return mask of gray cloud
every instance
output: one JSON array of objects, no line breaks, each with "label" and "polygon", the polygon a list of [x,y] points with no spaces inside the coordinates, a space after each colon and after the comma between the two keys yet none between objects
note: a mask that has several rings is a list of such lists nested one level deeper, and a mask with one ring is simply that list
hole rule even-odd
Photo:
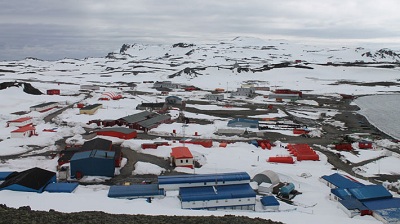
[{"label": "gray cloud", "polygon": [[313,39],[324,41],[332,39],[374,41],[399,41],[399,26],[400,16],[396,11],[398,5],[397,0],[382,0],[378,2],[371,0],[359,0],[345,1],[327,0],[323,1],[313,0],[283,0],[278,2],[270,0],[250,0],[246,1],[232,0],[189,0],[135,0],[131,1],[119,0],[108,1],[104,0],[88,0],[84,1],[72,0],[59,1],[49,0],[26,1],[22,0],[7,1],[1,0],[0,15],[0,60],[20,59],[30,56],[45,59],[58,59],[66,57],[81,58],[91,56],[102,56],[117,49],[124,43],[173,43],[182,41],[199,42],[230,38],[237,36],[254,36],[266,38]]}]

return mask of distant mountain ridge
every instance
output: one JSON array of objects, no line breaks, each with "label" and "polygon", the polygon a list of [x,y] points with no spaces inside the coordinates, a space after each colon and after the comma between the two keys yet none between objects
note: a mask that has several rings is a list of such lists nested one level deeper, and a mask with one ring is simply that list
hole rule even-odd
[{"label": "distant mountain ridge", "polygon": [[173,79],[179,77],[189,80],[204,75],[213,75],[220,70],[229,72],[246,74],[262,72],[267,72],[272,69],[292,68],[303,69],[312,69],[318,66],[358,66],[382,68],[395,68],[400,67],[400,51],[387,48],[379,48],[375,49],[362,46],[356,47],[331,47],[327,45],[316,45],[304,44],[283,40],[266,40],[249,37],[237,37],[233,39],[203,44],[187,43],[182,42],[169,45],[123,44],[118,50],[108,53],[104,58],[64,59],[56,61],[44,61],[33,58],[28,58],[24,60],[10,63],[4,61],[3,70],[0,65],[0,75],[10,73],[39,74],[50,72],[64,74],[72,71],[76,72],[83,71],[83,74],[97,74],[101,76],[118,75],[126,76],[151,75],[160,79]]}]

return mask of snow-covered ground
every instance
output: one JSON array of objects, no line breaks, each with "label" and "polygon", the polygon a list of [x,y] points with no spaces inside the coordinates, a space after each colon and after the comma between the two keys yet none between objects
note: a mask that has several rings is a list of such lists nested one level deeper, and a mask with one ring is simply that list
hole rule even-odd
[{"label": "snow-covered ground", "polygon": [[[349,67],[317,65],[329,62],[353,62],[360,59],[370,63],[379,59],[361,57],[361,52],[351,48],[341,48],[334,51],[321,47],[283,44],[278,41],[261,41],[254,39],[241,39],[224,43],[184,48],[165,46],[134,45],[123,54],[114,53],[117,59],[109,58],[66,59],[58,61],[42,61],[30,59],[11,62],[0,62],[0,67],[15,72],[1,72],[0,81],[5,82],[27,80],[44,93],[47,89],[60,88],[62,96],[30,95],[16,87],[0,90],[0,126],[0,156],[14,155],[22,153],[31,157],[0,160],[0,171],[20,171],[37,166],[49,170],[56,171],[57,159],[34,155],[42,152],[55,150],[54,142],[65,137],[79,141],[89,120],[100,119],[115,119],[139,112],[135,107],[142,102],[163,102],[165,97],[158,94],[151,84],[142,81],[160,81],[169,80],[177,83],[199,87],[204,91],[186,92],[182,90],[175,90],[169,93],[185,100],[205,101],[203,96],[218,87],[232,92],[250,80],[260,86],[300,90],[307,94],[317,94],[323,97],[336,97],[339,101],[339,94],[361,95],[378,94],[388,94],[400,91],[400,85],[383,86],[379,85],[353,85],[348,83],[385,82],[397,82],[400,68]],[[73,194],[58,193],[31,193],[0,191],[0,203],[15,207],[29,205],[34,210],[46,210],[53,209],[65,212],[88,211],[96,210],[119,214],[208,215],[221,215],[230,214],[257,217],[290,223],[324,223],[328,224],[347,223],[381,223],[369,215],[349,218],[337,207],[337,203],[328,199],[330,189],[318,180],[319,176],[335,173],[324,154],[318,153],[321,161],[303,161],[292,164],[275,164],[266,162],[269,156],[290,154],[279,143],[270,150],[263,150],[246,143],[228,144],[227,148],[220,148],[215,141],[212,148],[186,144],[203,167],[196,169],[178,168],[179,172],[194,173],[211,173],[244,171],[253,176],[265,170],[274,170],[283,181],[293,182],[302,194],[295,197],[295,201],[305,205],[316,205],[312,207],[293,206],[282,203],[279,212],[245,211],[197,211],[181,209],[179,199],[173,193],[162,199],[156,199],[150,204],[143,199],[129,200],[107,198],[108,186],[101,185],[79,186]],[[240,103],[276,104],[283,105],[260,95],[252,99],[246,98],[226,99],[230,107],[212,101],[207,105],[191,104],[186,106],[205,111],[201,113],[184,112],[186,117],[210,120],[210,124],[190,124],[183,130],[181,123],[163,124],[148,133],[160,136],[157,140],[162,141],[175,130],[177,136],[208,138],[217,138],[214,131],[227,128],[228,119],[207,115],[208,110],[229,110],[234,118],[235,112],[249,109],[241,107]],[[398,125],[390,126],[399,120],[395,116],[399,111],[397,96],[378,95],[371,98],[359,98],[356,102],[370,121],[384,131],[398,133]],[[102,103],[103,107],[95,115],[80,115],[77,108],[68,109],[56,117],[57,123],[44,123],[43,117],[50,113],[29,112],[29,106],[51,101],[59,102],[64,106],[81,102],[87,104]],[[10,132],[16,128],[6,127],[7,121],[21,117],[12,113],[27,110],[26,116],[32,116],[39,136],[15,140],[10,137]],[[380,173],[392,174],[400,172],[398,167],[399,157],[394,154],[360,167],[363,176],[370,176]],[[296,107],[291,106],[287,113],[293,116],[315,120],[320,118],[322,113],[331,116],[339,112],[335,110],[308,109],[319,105],[313,100],[299,100]],[[358,155],[342,152],[343,158],[354,163],[388,154],[384,148],[399,148],[398,143],[382,140],[375,142],[375,150],[358,150]],[[297,60],[312,63],[307,65],[314,69],[283,68],[254,72],[237,71],[231,67],[236,63],[246,68],[256,69],[268,64]],[[124,141],[118,140],[124,146],[142,153],[147,153],[163,158],[168,157],[172,147],[180,144],[171,142],[172,146],[161,146],[153,150],[141,150],[140,145],[150,140],[133,139]],[[135,167],[134,174],[158,174],[164,171],[161,167],[148,163],[138,162]],[[103,92],[119,92],[126,98],[118,101],[97,101]],[[101,86],[100,90],[87,94],[79,91],[79,85],[96,84]],[[168,76],[187,68],[202,67],[199,75],[183,73],[171,79]],[[289,116],[279,109],[279,112],[253,116],[251,118],[269,119]],[[334,120],[325,120],[339,129],[344,127],[344,123]],[[274,130],[285,135],[294,135],[290,130]],[[133,89],[146,93],[133,93],[129,83],[138,85]],[[177,118],[178,111],[171,111],[172,118]],[[42,130],[56,128],[56,132],[46,132]],[[39,145],[41,150],[33,150],[32,145]],[[308,178],[301,177],[301,173],[310,173]],[[261,48],[272,45],[277,49]],[[241,139],[234,135],[230,140]],[[261,91],[267,95],[271,91]],[[373,118],[381,114],[383,118]],[[193,54],[186,53],[194,49]],[[267,107],[258,110],[266,111]]]}]

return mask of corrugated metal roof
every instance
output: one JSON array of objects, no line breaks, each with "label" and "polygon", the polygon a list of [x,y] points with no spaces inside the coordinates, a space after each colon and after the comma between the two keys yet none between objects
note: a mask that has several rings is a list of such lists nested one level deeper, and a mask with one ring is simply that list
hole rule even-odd
[{"label": "corrugated metal roof", "polygon": [[110,159],[114,159],[115,153],[116,152],[110,151],[97,150],[93,150],[91,151],[77,152],[72,156],[71,161],[83,159],[92,158],[97,158]]},{"label": "corrugated metal roof", "polygon": [[33,131],[37,129],[33,126],[24,126],[22,127],[21,127],[13,131],[10,132],[12,133],[16,133],[20,132]]},{"label": "corrugated metal roof", "polygon": [[156,196],[161,195],[159,196],[165,195],[165,193],[163,189],[158,189],[158,185],[156,184],[137,184],[139,185],[119,186],[111,186],[109,190],[108,197],[116,198],[120,197],[124,198],[128,198],[133,197],[131,198],[140,197]]},{"label": "corrugated metal roof", "polygon": [[13,122],[20,123],[18,122],[23,122],[28,120],[32,120],[32,117],[23,117],[13,120],[8,121],[9,123]]},{"label": "corrugated metal roof", "polygon": [[193,156],[188,147],[174,147],[173,149],[172,147],[171,157],[173,157],[177,159],[184,158],[193,158]]},{"label": "corrugated metal roof", "polygon": [[392,198],[388,199],[385,199],[375,200],[363,202],[363,204],[371,210],[376,210],[392,208],[400,208],[400,198]]},{"label": "corrugated metal roof", "polygon": [[53,193],[72,193],[76,188],[79,184],[77,183],[51,183],[47,185],[44,190],[45,191]]},{"label": "corrugated metal roof", "polygon": [[145,111],[135,114],[123,117],[124,118],[120,118],[120,120],[123,120],[127,122],[128,123],[135,123],[145,120],[147,116],[154,115],[155,113],[147,111]]},{"label": "corrugated metal roof", "polygon": [[138,123],[139,125],[146,128],[150,128],[155,125],[170,119],[171,118],[170,115],[162,114],[146,120],[142,121]]},{"label": "corrugated metal roof", "polygon": [[93,149],[102,150],[110,150],[112,146],[112,141],[106,139],[100,138],[96,138],[85,142],[84,143],[82,146],[81,150],[95,150]]},{"label": "corrugated metal roof", "polygon": [[255,120],[240,118],[235,118],[235,119],[228,121],[228,127],[231,124],[238,122],[241,122],[254,124],[258,125],[259,123],[259,121]]},{"label": "corrugated metal roof", "polygon": [[268,206],[275,206],[280,205],[280,204],[274,196],[265,196],[259,201],[263,204],[261,205]]},{"label": "corrugated metal roof", "polygon": [[339,199],[339,203],[340,203],[346,208],[349,210],[352,210],[357,209],[361,211],[363,210],[367,210],[369,209],[365,206],[359,201],[357,199],[349,198],[350,199],[340,200]]},{"label": "corrugated metal roof", "polygon": [[100,130],[95,131],[97,132],[110,131],[122,133],[127,134],[129,134],[133,132],[137,132],[135,131],[137,130],[128,128],[120,127],[114,127],[112,128],[104,128]]},{"label": "corrugated metal roof", "polygon": [[331,183],[339,188],[352,188],[364,186],[362,183],[356,182],[353,181],[337,173],[335,173],[333,174],[328,176],[326,175],[322,176],[321,178]]},{"label": "corrugated metal roof", "polygon": [[343,200],[344,199],[351,198],[351,194],[350,193],[347,189],[341,188],[333,188],[335,189],[331,189],[331,193],[335,195],[341,199]]},{"label": "corrugated metal roof", "polygon": [[400,208],[391,208],[389,209],[385,209],[373,211],[377,214],[383,218],[386,222],[387,223],[400,223]]},{"label": "corrugated metal roof", "polygon": [[223,199],[244,198],[255,197],[256,195],[255,191],[251,187],[249,184],[239,184],[237,185],[226,185],[218,186],[194,187],[180,188],[179,192],[179,196],[182,201],[195,201],[214,200]]},{"label": "corrugated metal roof", "polygon": [[39,108],[55,104],[59,104],[56,102],[48,102],[46,103],[39,104],[37,105],[31,106],[31,108]]},{"label": "corrugated metal roof", "polygon": [[384,187],[381,185],[366,185],[366,186],[354,188],[349,188],[348,190],[352,195],[352,196],[361,201],[365,200],[378,199],[391,198],[393,197],[391,193]]},{"label": "corrugated metal roof", "polygon": [[194,183],[209,182],[218,182],[239,181],[248,180],[250,183],[250,177],[248,173],[244,172],[232,172],[234,173],[230,173],[208,174],[192,174],[184,175],[164,176],[160,176],[158,177],[158,181],[160,185],[167,184]]}]

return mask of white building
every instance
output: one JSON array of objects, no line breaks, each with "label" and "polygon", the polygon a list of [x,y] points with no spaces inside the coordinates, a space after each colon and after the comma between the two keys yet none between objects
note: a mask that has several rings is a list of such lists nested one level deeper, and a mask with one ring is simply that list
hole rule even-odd
[{"label": "white building", "polygon": [[32,135],[36,135],[35,131],[36,131],[35,127],[33,126],[25,126],[11,132],[11,138],[22,138],[31,137]]}]

